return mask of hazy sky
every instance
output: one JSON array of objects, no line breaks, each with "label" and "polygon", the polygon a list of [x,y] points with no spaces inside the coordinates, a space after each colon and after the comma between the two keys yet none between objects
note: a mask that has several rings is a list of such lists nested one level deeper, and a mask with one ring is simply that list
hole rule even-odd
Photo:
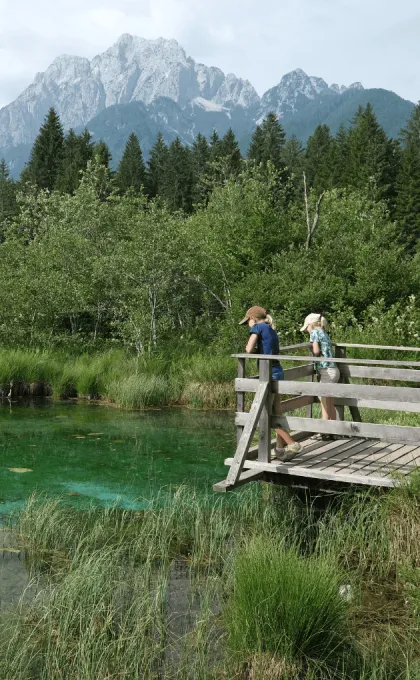
[{"label": "hazy sky", "polygon": [[322,76],[328,83],[349,84],[359,79],[367,87],[381,87],[394,90],[403,97],[417,102],[420,98],[420,3],[415,0],[262,0],[40,0],[0,0],[0,106],[9,103],[32,81],[36,72],[45,70],[55,57],[65,52],[91,58],[108,47],[125,31],[146,38],[176,38],[194,59],[249,79],[260,94],[278,82],[283,74],[300,66],[310,75]]}]

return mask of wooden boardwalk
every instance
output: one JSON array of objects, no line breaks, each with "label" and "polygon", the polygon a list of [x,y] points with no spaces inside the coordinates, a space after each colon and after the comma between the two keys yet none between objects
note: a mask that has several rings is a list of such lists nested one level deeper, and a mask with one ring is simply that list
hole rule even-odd
[{"label": "wooden boardwalk", "polygon": [[[254,480],[269,479],[282,484],[309,486],[323,482],[338,484],[357,484],[382,487],[394,487],[420,466],[420,417],[418,426],[402,426],[361,422],[359,407],[420,414],[420,361],[346,358],[346,347],[358,347],[420,353],[420,348],[344,345],[336,345],[337,362],[342,377],[339,384],[315,383],[314,357],[292,356],[291,351],[309,347],[308,343],[285,348],[289,353],[275,357],[244,355],[234,355],[238,360],[238,377],[235,383],[237,398],[236,426],[238,443],[235,455],[224,462],[229,468],[227,479],[214,485],[216,491],[225,492]],[[271,431],[277,426],[296,432],[295,437],[302,445],[302,451],[287,463],[272,459],[274,443],[271,439]],[[325,396],[334,397],[337,414],[337,421],[327,421],[311,417],[313,405]],[[303,362],[307,363],[285,370],[285,381],[271,381],[271,363],[273,359]],[[257,358],[261,361],[259,377],[247,378],[245,374],[245,359]],[[275,415],[272,411],[272,394],[286,395]],[[245,411],[245,393],[255,394],[250,411]],[[336,438],[332,441],[325,441],[314,438],[315,433],[331,434]],[[351,420],[344,420],[344,407],[350,408]],[[258,446],[250,447],[256,431],[258,436]],[[306,408],[306,417],[291,412]],[[362,384],[366,380],[374,380],[375,384]],[[357,384],[349,382],[356,377]]]},{"label": "wooden boardwalk", "polygon": [[[283,463],[275,459],[271,462],[263,463],[253,460],[245,460],[244,469],[262,473],[267,472],[307,480],[324,480],[336,483],[349,484],[359,484],[372,486],[393,487],[402,479],[420,465],[420,446],[389,443],[378,440],[361,439],[355,437],[326,442],[309,439],[302,442],[302,451],[291,461]],[[224,464],[231,466],[234,458],[227,458]]]}]

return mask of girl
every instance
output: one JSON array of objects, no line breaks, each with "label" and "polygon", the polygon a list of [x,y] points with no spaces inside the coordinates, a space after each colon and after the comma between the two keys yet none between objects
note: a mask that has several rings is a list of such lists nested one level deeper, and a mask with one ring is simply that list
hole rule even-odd
[{"label": "girl", "polygon": [[[321,314],[311,313],[305,319],[304,324],[301,329],[302,333],[306,331],[310,334],[310,339],[314,356],[321,356],[327,358],[334,358],[334,351],[330,337],[327,332],[328,325],[326,320]],[[324,360],[315,363],[315,368],[317,371],[320,383],[337,383],[340,378],[340,372],[336,363]],[[321,397],[321,402],[322,418],[328,420],[336,420],[336,415],[333,397]],[[322,439],[329,439],[334,438],[330,435],[322,435]]]},{"label": "girl", "polygon": [[[273,320],[265,308],[254,306],[249,309],[244,318],[240,321],[240,325],[248,325],[250,336],[246,348],[247,354],[256,351],[257,354],[275,355],[279,355],[279,343],[278,336],[274,329],[274,324]],[[276,431],[277,443],[274,457],[282,461],[287,461],[302,450],[301,445],[294,440],[287,431],[278,428]],[[284,372],[278,360],[272,360],[272,380],[284,380]],[[274,411],[276,415],[280,415],[281,395],[276,394],[274,397]]]}]

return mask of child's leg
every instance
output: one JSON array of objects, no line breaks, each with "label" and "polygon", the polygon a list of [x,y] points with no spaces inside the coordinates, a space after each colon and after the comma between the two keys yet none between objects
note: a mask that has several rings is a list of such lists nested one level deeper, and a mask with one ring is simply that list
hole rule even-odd
[{"label": "child's leg", "polygon": [[[288,432],[280,428],[276,428],[277,444],[277,448],[285,448],[286,445],[290,445],[296,443],[294,439],[290,435]],[[277,416],[281,414],[281,395],[276,394],[274,397],[274,412]]]}]

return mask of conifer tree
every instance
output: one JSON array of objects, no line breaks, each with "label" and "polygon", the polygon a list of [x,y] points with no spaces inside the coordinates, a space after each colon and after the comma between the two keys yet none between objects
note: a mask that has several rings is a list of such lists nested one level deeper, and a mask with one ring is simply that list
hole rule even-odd
[{"label": "conifer tree", "polygon": [[283,162],[289,172],[294,174],[296,177],[300,177],[303,169],[303,160],[304,152],[302,142],[293,134],[285,143],[282,154]]},{"label": "conifer tree", "polygon": [[63,193],[74,193],[77,189],[79,185],[81,177],[81,172],[86,169],[88,160],[91,160],[93,152],[93,145],[90,140],[90,134],[87,130],[79,136],[76,135],[73,129],[70,129],[65,139],[64,144],[63,158],[57,178],[56,185],[57,190]]},{"label": "conifer tree", "polygon": [[146,181],[147,195],[151,198],[161,195],[166,167],[169,153],[168,148],[163,139],[163,135],[159,132],[155,143],[150,152],[146,173]]},{"label": "conifer tree", "polygon": [[118,167],[115,179],[118,187],[124,193],[131,189],[137,194],[141,193],[142,188],[145,184],[146,170],[140,145],[137,137],[133,132],[129,137],[122,157]]},{"label": "conifer tree", "polygon": [[112,158],[112,156],[108,146],[102,139],[95,145],[93,155],[96,160],[99,164],[104,166],[105,168],[109,169]]},{"label": "conifer tree", "polygon": [[307,182],[309,187],[315,189],[317,194],[331,188],[333,183],[333,152],[334,142],[329,129],[328,125],[318,125],[313,134],[308,140],[305,157],[305,169]]},{"label": "conifer tree", "polygon": [[8,221],[16,212],[16,188],[15,184],[11,178],[8,167],[4,159],[0,160],[0,238],[3,239],[4,228]]},{"label": "conifer tree", "polygon": [[206,194],[203,184],[203,180],[205,176],[210,158],[210,148],[206,137],[199,133],[194,141],[192,149],[192,161],[193,181],[194,185],[193,190],[193,204],[199,203],[205,198]]},{"label": "conifer tree", "polygon": [[413,248],[420,237],[420,102],[415,108],[411,117],[402,133],[403,147],[400,167],[397,178],[396,216],[403,240],[409,249]]},{"label": "conifer tree", "polygon": [[218,134],[216,130],[214,129],[212,134],[210,138],[210,161],[213,161],[220,157],[220,139]]},{"label": "conifer tree", "polygon": [[170,210],[177,210],[181,209],[187,212],[191,212],[192,208],[193,194],[193,169],[191,151],[183,146],[179,138],[176,138],[171,144],[168,151],[161,190],[161,195],[165,200]]},{"label": "conifer tree", "polygon": [[353,120],[353,124],[348,136],[348,151],[346,183],[357,188],[368,188],[373,199],[389,198],[393,183],[393,167],[392,148],[383,129],[378,123],[370,103],[365,108],[359,107]]},{"label": "conifer tree", "polygon": [[332,183],[334,187],[343,187],[346,185],[347,177],[347,170],[349,147],[349,137],[348,132],[343,124],[342,124],[337,132],[332,149]]},{"label": "conifer tree", "polygon": [[257,125],[253,134],[249,149],[248,148],[247,158],[253,161],[258,165],[264,162],[264,134],[260,125]]},{"label": "conifer tree", "polygon": [[196,138],[193,143],[192,150],[192,157],[195,175],[197,180],[204,174],[206,166],[210,158],[210,148],[207,140],[205,136],[200,133],[198,133]]},{"label": "conifer tree", "polygon": [[42,189],[47,189],[52,191],[55,187],[62,161],[64,152],[64,134],[62,125],[58,116],[52,107],[48,113],[33,146],[27,167],[22,175],[24,181],[29,180]]},{"label": "conifer tree", "polygon": [[260,127],[256,126],[248,153],[248,158],[255,161],[256,163],[265,165],[270,161],[273,166],[278,170],[284,170],[283,151],[285,143],[285,133],[282,127],[278,121],[278,116],[274,113],[269,113]]},{"label": "conifer tree", "polygon": [[229,129],[220,142],[218,147],[219,151],[219,156],[225,160],[226,172],[227,176],[237,176],[241,169],[242,158],[238,144],[233,130],[230,127]]}]

